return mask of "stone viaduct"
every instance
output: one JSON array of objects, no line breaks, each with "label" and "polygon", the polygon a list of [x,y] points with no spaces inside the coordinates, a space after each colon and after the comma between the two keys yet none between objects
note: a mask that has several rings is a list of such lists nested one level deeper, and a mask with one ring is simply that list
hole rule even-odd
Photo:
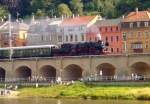
[{"label": "stone viaduct", "polygon": [[0,78],[2,78],[6,80],[8,78],[19,78],[38,77],[54,77],[54,78],[59,76],[60,77],[65,80],[74,80],[79,79],[79,78],[88,76],[102,73],[103,76],[115,76],[113,75],[121,76],[125,75],[128,76],[132,74],[130,73],[134,73],[145,76],[150,76],[150,54],[134,54],[130,55],[118,55],[96,56],[92,56],[64,57],[44,58],[36,58],[24,59],[4,60],[0,60]]}]

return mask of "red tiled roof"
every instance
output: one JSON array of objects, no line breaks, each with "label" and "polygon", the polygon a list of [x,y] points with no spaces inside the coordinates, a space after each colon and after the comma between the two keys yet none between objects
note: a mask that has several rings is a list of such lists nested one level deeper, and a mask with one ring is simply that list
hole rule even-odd
[{"label": "red tiled roof", "polygon": [[147,11],[140,11],[136,12],[132,12],[128,14],[125,18],[125,19],[122,20],[122,22],[130,22],[143,21],[150,21],[150,13]]},{"label": "red tiled roof", "polygon": [[97,16],[79,16],[81,17],[77,17],[64,19],[61,25],[62,26],[69,26],[82,25],[86,25],[87,24]]}]

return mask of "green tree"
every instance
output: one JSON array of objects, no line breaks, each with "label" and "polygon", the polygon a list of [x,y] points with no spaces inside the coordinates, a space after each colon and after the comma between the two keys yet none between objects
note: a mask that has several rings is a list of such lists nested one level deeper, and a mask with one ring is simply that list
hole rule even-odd
[{"label": "green tree", "polygon": [[8,16],[9,12],[4,6],[0,6],[0,18],[2,19],[6,19]]},{"label": "green tree", "polygon": [[70,4],[72,11],[75,15],[79,14],[82,15],[83,13],[83,2],[82,4],[81,0],[71,0]]},{"label": "green tree", "polygon": [[41,18],[45,16],[45,12],[43,10],[39,9],[38,9],[35,14],[36,18]]},{"label": "green tree", "polygon": [[61,15],[67,16],[71,16],[72,14],[71,10],[69,9],[68,5],[67,5],[63,3],[64,4],[59,4],[58,7],[58,12],[59,16],[63,16]]}]

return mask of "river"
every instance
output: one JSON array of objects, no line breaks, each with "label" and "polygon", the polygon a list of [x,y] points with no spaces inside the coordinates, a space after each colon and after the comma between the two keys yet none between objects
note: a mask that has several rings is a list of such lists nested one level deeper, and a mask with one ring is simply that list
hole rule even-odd
[{"label": "river", "polygon": [[54,99],[50,99],[34,98],[26,98],[22,99],[24,98],[18,99],[16,99],[12,98],[14,99],[6,98],[1,98],[0,100],[0,104],[150,104],[150,101],[137,101],[121,100],[81,100],[77,99],[69,100],[64,99],[58,100]]}]

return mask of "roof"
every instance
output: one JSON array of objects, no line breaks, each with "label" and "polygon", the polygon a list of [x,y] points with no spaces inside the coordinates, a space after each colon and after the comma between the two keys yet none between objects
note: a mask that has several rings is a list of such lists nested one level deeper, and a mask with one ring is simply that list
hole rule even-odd
[{"label": "roof", "polygon": [[144,21],[150,21],[150,12],[146,11],[138,11],[136,12],[131,12],[121,21],[124,22],[131,22]]},{"label": "roof", "polygon": [[[11,29],[14,30],[28,30],[29,26],[27,24],[18,22],[11,22]],[[4,22],[6,23],[0,24],[0,31],[8,31],[9,29],[9,22],[8,21]]]},{"label": "roof", "polygon": [[120,24],[121,23],[121,19],[119,18],[117,19],[112,19],[102,20],[98,20],[96,23],[96,25],[100,27],[105,26],[116,26]]},{"label": "roof", "polygon": [[52,22],[48,24],[50,25],[60,25],[62,22],[62,20],[58,20],[54,21],[52,21]]},{"label": "roof", "polygon": [[81,17],[76,17],[68,18],[64,19],[61,25],[62,26],[73,26],[82,25],[86,25],[91,21],[97,17],[95,16],[79,16]]},{"label": "roof", "polygon": [[[15,47],[11,47],[13,49],[26,49],[39,48],[46,48],[55,47],[53,46],[57,47],[57,45],[36,45],[32,46],[27,46]],[[4,47],[6,48],[0,48],[0,50],[3,50],[10,49],[10,47]]]}]

